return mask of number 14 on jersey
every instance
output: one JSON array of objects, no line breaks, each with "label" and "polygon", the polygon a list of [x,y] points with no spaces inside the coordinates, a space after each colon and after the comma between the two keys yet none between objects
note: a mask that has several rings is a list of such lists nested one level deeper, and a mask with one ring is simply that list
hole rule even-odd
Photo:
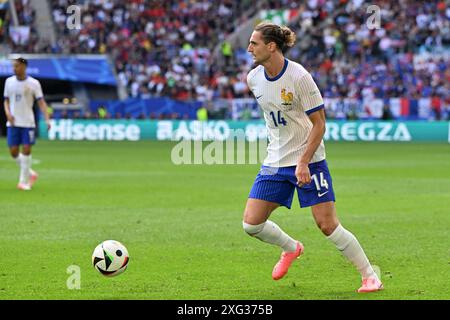
[{"label": "number 14 on jersey", "polygon": [[271,110],[270,114],[274,123],[275,127],[278,127],[279,124],[285,126],[288,124],[283,116],[282,118],[281,111],[277,111],[277,117],[276,117],[274,112],[272,111]]}]

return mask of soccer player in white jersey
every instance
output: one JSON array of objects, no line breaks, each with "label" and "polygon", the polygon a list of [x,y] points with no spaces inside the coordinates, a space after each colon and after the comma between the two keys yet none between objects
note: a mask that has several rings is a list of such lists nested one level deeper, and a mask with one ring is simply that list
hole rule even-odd
[{"label": "soccer player in white jersey", "polygon": [[[37,100],[40,109],[44,115],[48,130],[50,126],[49,116],[47,110],[47,105],[44,99],[42,89],[39,81],[27,75],[26,71],[28,63],[26,59],[22,58],[14,59],[13,66],[15,75],[6,79],[4,90],[4,107],[7,119],[7,139],[11,155],[20,167],[20,179],[17,188],[21,190],[31,190],[31,187],[38,177],[38,174],[31,169],[32,158],[31,153],[32,146],[35,142],[35,122],[33,110],[34,101]],[[20,154],[20,146],[22,146],[22,151]]]},{"label": "soccer player in white jersey", "polygon": [[325,117],[323,100],[320,92],[311,75],[299,64],[285,58],[283,52],[295,43],[295,34],[288,28],[265,22],[256,26],[251,36],[248,48],[258,66],[249,72],[247,79],[248,85],[263,111],[269,137],[268,154],[256,178],[247,201],[243,221],[243,228],[250,235],[260,240],[280,247],[282,251],[280,259],[273,269],[272,276],[274,280],[281,279],[287,272],[293,261],[304,252],[303,244],[289,236],[276,224],[268,219],[271,213],[281,205],[290,209],[295,189],[296,189],[301,207],[311,207],[313,216],[318,226],[327,238],[341,251],[343,255],[355,265],[362,277],[362,285],[357,292],[371,292],[381,290],[383,286],[355,236],[341,225],[336,215],[335,198],[330,174],[325,157],[325,148],[323,140],[325,129]]}]

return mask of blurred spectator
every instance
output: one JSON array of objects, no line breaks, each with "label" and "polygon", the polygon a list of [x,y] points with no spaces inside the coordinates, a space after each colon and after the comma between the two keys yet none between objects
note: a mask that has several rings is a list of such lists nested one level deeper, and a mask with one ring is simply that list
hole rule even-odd
[{"label": "blurred spectator", "polygon": [[197,120],[202,121],[207,121],[208,119],[208,111],[206,107],[205,106],[201,106],[197,111]]},{"label": "blurred spectator", "polygon": [[229,41],[224,41],[222,44],[221,48],[222,54],[225,60],[225,64],[228,65],[230,64],[233,54],[233,51],[231,43],[227,42]]},{"label": "blurred spectator", "polygon": [[102,106],[98,108],[97,113],[99,119],[105,119],[109,118],[109,115],[105,107]]},{"label": "blurred spectator", "polygon": [[384,104],[383,107],[383,111],[381,119],[384,120],[391,120],[393,119],[392,114],[390,110],[390,108],[388,104]]}]

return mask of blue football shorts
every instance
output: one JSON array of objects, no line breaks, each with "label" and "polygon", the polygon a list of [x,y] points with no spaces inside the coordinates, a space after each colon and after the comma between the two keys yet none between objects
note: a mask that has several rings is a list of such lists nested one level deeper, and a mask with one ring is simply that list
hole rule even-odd
[{"label": "blue football shorts", "polygon": [[7,142],[10,147],[22,145],[34,145],[35,143],[35,129],[33,128],[15,127],[7,127]]},{"label": "blue football shorts", "polygon": [[331,201],[335,201],[335,197],[333,189],[331,176],[325,159],[321,161],[309,164],[311,176],[311,183],[299,187],[297,184],[297,179],[295,175],[296,166],[282,167],[276,168],[274,167],[262,166],[256,178],[248,198],[258,199],[277,203],[290,209],[292,202],[295,188],[297,192],[301,208],[312,206],[316,204]]}]

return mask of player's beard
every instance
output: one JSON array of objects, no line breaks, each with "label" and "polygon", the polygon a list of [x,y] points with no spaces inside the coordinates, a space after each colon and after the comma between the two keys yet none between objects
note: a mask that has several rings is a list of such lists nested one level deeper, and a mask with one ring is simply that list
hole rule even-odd
[{"label": "player's beard", "polygon": [[256,58],[258,57],[254,56],[254,63],[256,66],[261,65],[262,65],[267,61],[270,59],[270,54],[266,54],[268,55],[261,56],[260,58]]}]

